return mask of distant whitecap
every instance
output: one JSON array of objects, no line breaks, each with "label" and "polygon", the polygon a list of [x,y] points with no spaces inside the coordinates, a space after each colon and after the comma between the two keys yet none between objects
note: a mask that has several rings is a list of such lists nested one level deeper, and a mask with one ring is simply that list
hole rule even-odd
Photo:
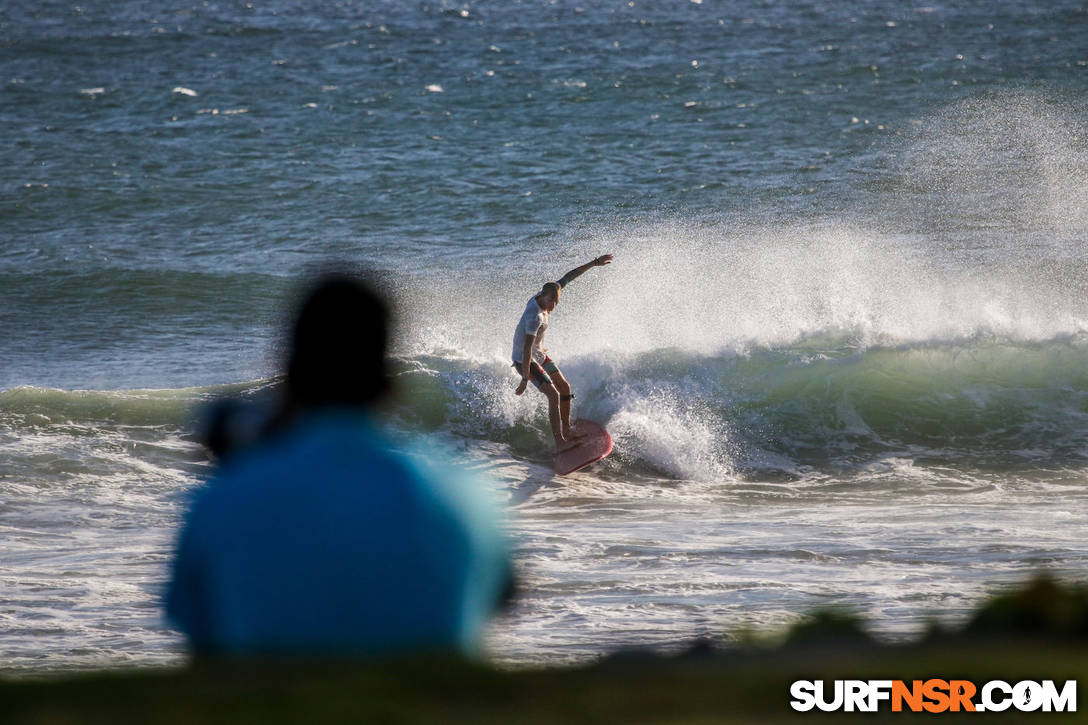
[{"label": "distant whitecap", "polygon": [[441,85],[437,84],[432,84],[425,87],[427,91],[433,93],[440,93],[445,92]]},{"label": "distant whitecap", "polygon": [[190,97],[195,97],[199,94],[194,90],[186,87],[177,86],[172,89],[172,93],[178,95],[182,95]]},{"label": "distant whitecap", "polygon": [[99,87],[92,88],[82,89],[80,92],[81,94],[93,97],[105,94],[106,92],[105,88]]}]

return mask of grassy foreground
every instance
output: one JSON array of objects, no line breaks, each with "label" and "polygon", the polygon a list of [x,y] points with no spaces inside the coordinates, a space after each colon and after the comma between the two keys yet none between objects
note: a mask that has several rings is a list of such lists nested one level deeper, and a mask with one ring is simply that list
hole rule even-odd
[{"label": "grassy foreground", "polygon": [[878,713],[794,713],[789,706],[791,682],[798,679],[967,679],[980,685],[990,680],[1046,680],[1088,682],[1088,610],[1086,590],[1039,578],[1015,593],[987,601],[964,630],[953,634],[935,633],[919,644],[898,647],[880,646],[866,636],[858,620],[841,613],[820,613],[792,630],[784,643],[771,649],[752,646],[722,650],[701,646],[677,657],[635,653],[616,655],[592,666],[512,672],[458,661],[424,660],[377,663],[198,663],[181,670],[116,672],[40,681],[0,681],[0,724],[121,723],[597,723],[838,722],[843,721],[890,722],[931,718],[1002,722],[1047,721],[1088,722],[1088,704],[1076,713],[944,713],[940,715],[890,712],[886,706]]}]

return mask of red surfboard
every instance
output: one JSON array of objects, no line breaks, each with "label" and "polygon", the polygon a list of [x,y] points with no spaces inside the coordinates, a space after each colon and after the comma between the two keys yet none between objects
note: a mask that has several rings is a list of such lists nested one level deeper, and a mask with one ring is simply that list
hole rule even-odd
[{"label": "red surfboard", "polygon": [[573,431],[585,436],[573,447],[557,454],[554,465],[554,469],[557,474],[562,476],[581,469],[604,458],[612,452],[613,442],[608,432],[600,425],[590,420],[580,419],[573,424]]}]

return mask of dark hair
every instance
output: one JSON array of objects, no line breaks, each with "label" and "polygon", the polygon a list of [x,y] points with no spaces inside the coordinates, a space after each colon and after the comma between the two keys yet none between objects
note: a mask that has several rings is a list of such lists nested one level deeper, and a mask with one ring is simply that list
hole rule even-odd
[{"label": "dark hair", "polygon": [[362,280],[344,275],[330,275],[321,279],[305,297],[294,323],[288,360],[286,386],[289,402],[295,409],[336,404],[368,405],[378,399],[389,387],[385,358],[390,324],[390,310],[384,299]]}]

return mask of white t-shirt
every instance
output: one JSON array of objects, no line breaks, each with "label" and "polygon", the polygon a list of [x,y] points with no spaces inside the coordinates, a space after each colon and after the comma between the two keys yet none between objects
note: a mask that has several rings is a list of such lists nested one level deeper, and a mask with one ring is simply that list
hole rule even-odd
[{"label": "white t-shirt", "polygon": [[528,302],[515,331],[513,345],[512,360],[521,364],[523,355],[524,339],[526,335],[533,336],[539,334],[531,355],[536,359],[543,359],[543,354],[540,350],[539,346],[550,319],[550,312],[544,310],[539,306],[534,295]]}]

